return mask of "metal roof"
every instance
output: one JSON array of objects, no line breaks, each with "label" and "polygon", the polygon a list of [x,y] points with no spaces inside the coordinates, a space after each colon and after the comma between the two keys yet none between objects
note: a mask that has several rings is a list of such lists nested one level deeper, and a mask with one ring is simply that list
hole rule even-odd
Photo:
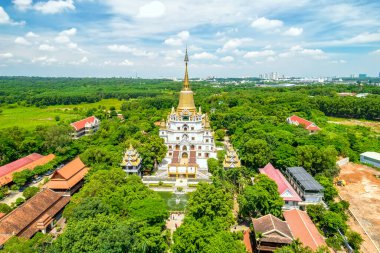
[{"label": "metal roof", "polygon": [[362,156],[374,159],[380,161],[380,153],[374,152],[366,152],[359,155]]},{"label": "metal roof", "polygon": [[296,180],[305,191],[323,191],[324,187],[319,184],[303,167],[288,167],[286,170],[288,174]]}]

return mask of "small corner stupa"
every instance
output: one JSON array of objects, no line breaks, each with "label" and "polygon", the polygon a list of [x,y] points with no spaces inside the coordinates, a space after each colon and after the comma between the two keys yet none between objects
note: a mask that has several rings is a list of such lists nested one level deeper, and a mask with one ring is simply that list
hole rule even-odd
[{"label": "small corner stupa", "polygon": [[124,154],[123,159],[120,165],[121,165],[123,170],[128,174],[135,174],[141,176],[142,174],[141,167],[141,163],[142,161],[140,156],[136,149],[135,150],[131,144],[130,147],[127,149],[126,150]]}]

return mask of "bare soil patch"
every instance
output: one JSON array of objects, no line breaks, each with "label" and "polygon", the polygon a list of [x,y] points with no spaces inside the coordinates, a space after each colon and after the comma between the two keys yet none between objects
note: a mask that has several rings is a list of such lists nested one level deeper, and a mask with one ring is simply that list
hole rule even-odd
[{"label": "bare soil patch", "polygon": [[366,121],[351,119],[343,119],[335,120],[335,118],[330,121],[327,122],[331,123],[344,125],[351,126],[360,126],[372,128],[370,129],[375,132],[380,133],[380,122],[374,121]]},{"label": "bare soil patch", "polygon": [[[374,175],[380,175],[380,172],[370,167],[364,165],[349,163],[348,164],[341,166],[340,178],[346,181],[347,185],[345,186],[338,187],[339,193],[342,198],[350,203],[350,210],[359,222],[355,221],[352,216],[349,222],[352,229],[362,234],[364,241],[361,251],[366,252],[379,252],[380,244],[380,179]],[[371,238],[374,243],[371,242],[370,238]],[[374,246],[376,245],[378,249]]]}]

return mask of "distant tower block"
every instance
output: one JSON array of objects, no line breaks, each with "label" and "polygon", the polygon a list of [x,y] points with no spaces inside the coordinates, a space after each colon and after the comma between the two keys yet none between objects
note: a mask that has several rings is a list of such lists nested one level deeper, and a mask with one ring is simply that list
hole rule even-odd
[{"label": "distant tower block", "polygon": [[140,176],[142,175],[141,168],[141,158],[138,152],[135,150],[131,144],[130,147],[125,151],[123,159],[120,165],[121,165],[123,170],[128,174],[135,174]]}]

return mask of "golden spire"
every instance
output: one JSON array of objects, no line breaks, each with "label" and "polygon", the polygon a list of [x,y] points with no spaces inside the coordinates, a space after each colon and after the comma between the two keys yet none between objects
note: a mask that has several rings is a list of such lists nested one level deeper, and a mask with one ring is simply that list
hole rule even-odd
[{"label": "golden spire", "polygon": [[196,108],[194,102],[193,96],[193,92],[191,91],[189,83],[188,70],[188,63],[189,59],[186,47],[186,52],[184,60],[185,62],[185,75],[184,79],[183,88],[180,93],[179,102],[179,104],[177,108],[177,113],[181,113],[184,112],[184,114],[196,114]]},{"label": "golden spire", "polygon": [[185,62],[185,75],[184,79],[183,90],[188,90],[190,89],[189,85],[188,68],[188,63],[189,59],[187,50],[187,46],[186,48],[186,52],[184,60]]}]

